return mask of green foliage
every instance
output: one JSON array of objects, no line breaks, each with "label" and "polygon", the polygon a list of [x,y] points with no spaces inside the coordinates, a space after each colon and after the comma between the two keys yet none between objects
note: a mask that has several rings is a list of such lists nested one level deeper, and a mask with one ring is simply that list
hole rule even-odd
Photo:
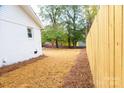
[{"label": "green foliage", "polygon": [[76,43],[79,41],[83,41],[85,42],[87,34],[90,28],[96,14],[97,14],[99,7],[97,6],[89,6],[71,5],[62,5],[64,6],[58,5],[49,5],[45,6],[39,6],[40,10],[40,15],[42,18],[43,22],[44,22],[48,23],[47,27],[46,25],[43,32],[42,30],[42,39],[43,45],[46,41],[47,42],[55,43],[57,48],[59,44],[65,44],[69,46],[72,44],[74,45],[72,46],[76,46]]},{"label": "green foliage", "polygon": [[85,6],[82,7],[83,12],[83,16],[85,20],[85,25],[86,29],[85,33],[86,31],[85,35],[86,33],[86,37],[89,31],[93,21],[99,9],[99,6],[94,5],[90,6],[85,5]]},{"label": "green foliage", "polygon": [[62,7],[63,6],[53,5],[47,5],[43,6],[39,6],[40,10],[40,16],[42,17],[43,21],[47,21],[51,24],[49,25],[55,25],[59,23],[60,23],[59,20],[62,13],[63,12]]},{"label": "green foliage", "polygon": [[52,27],[52,26],[48,26],[44,28],[46,29],[42,31],[42,43],[45,44],[45,42],[55,42],[56,38],[59,42],[66,42],[67,40],[67,33],[65,32],[63,27],[62,26],[58,26],[55,28]]},{"label": "green foliage", "polygon": [[87,21],[89,21],[93,22],[94,18],[98,11],[99,7],[99,6],[94,5],[90,6],[85,5],[84,7],[83,5],[83,10],[82,8],[84,17]]},{"label": "green foliage", "polygon": [[84,21],[82,14],[82,6],[75,5],[72,5],[68,6],[62,6],[65,7],[64,10],[64,11],[63,15],[62,20],[65,26],[68,33],[68,36],[71,41],[72,42],[69,41],[68,43],[74,42],[72,43],[77,43],[80,39],[82,42],[84,38],[83,37],[82,33],[84,30],[84,24],[83,19]]}]

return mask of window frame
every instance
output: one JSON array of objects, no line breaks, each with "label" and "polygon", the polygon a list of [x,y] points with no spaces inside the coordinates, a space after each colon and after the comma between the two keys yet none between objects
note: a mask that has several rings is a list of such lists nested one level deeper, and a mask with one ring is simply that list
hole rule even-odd
[{"label": "window frame", "polygon": [[33,39],[34,35],[33,34],[33,28],[29,27],[27,27],[27,38],[29,39]]}]

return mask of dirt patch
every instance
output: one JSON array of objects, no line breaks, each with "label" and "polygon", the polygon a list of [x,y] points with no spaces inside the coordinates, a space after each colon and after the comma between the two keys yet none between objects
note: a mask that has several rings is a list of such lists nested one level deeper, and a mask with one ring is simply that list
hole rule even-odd
[{"label": "dirt patch", "polygon": [[1,76],[6,73],[17,69],[23,66],[25,66],[32,63],[37,62],[35,61],[40,60],[47,57],[48,56],[43,56],[45,55],[41,56],[40,56],[36,58],[34,58],[21,62],[10,65],[5,66],[0,68],[0,76]]},{"label": "dirt patch", "polygon": [[80,53],[77,58],[76,63],[77,61],[76,65],[73,66],[68,75],[64,78],[64,82],[63,87],[68,88],[91,88],[95,87],[93,83],[92,74],[91,73],[89,64],[86,52],[86,49],[82,49]]}]

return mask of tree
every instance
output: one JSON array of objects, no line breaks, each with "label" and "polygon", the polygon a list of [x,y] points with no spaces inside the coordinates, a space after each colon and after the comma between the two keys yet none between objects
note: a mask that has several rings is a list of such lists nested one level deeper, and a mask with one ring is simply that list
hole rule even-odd
[{"label": "tree", "polygon": [[[72,5],[57,6],[57,5],[51,5],[47,6],[39,6],[40,10],[41,10],[40,15],[42,17],[43,21],[45,20],[49,24],[45,29],[46,32],[42,32],[44,33],[44,41],[50,41],[53,45],[55,42],[55,44],[57,48],[59,47],[59,43],[66,42],[68,42],[68,46],[70,49],[72,43],[74,48],[75,47],[76,47],[78,41],[83,41],[85,42],[87,34],[90,28],[94,18],[97,13],[97,12],[99,8],[98,6],[88,6]],[[63,39],[63,36],[67,38]]]},{"label": "tree", "polygon": [[[55,32],[52,26],[50,25],[48,26],[46,26],[44,31],[42,31],[42,42],[44,46],[45,42],[51,42],[53,47],[54,46],[54,42],[55,44],[57,38],[58,42],[59,42],[61,43],[62,46],[63,42],[66,42],[67,40],[66,36],[67,38],[67,33],[65,32],[63,27],[61,25],[56,28],[58,28]],[[59,47],[59,43],[58,44],[58,48]]]},{"label": "tree", "polygon": [[86,28],[85,33],[85,37],[86,37],[89,31],[95,16],[96,16],[97,12],[98,12],[99,6],[93,5],[90,6],[86,5],[84,6],[83,7],[83,16],[85,20],[85,24]]},{"label": "tree", "polygon": [[[55,5],[53,6],[54,5],[51,5],[47,6],[39,6],[41,11],[40,13],[40,17],[41,15],[44,20],[48,20],[51,26],[51,28],[54,34],[54,31],[57,35],[59,28],[58,24],[59,25],[60,24],[59,19],[62,13],[62,9],[61,8],[63,7]],[[58,40],[59,36],[55,36],[57,37],[52,40],[54,40],[56,44],[56,48],[60,47],[58,45]]]},{"label": "tree", "polygon": [[72,5],[68,6],[62,6],[64,7],[63,10],[64,8],[64,13],[62,17],[61,18],[61,19],[63,22],[68,33],[68,46],[70,49],[71,45],[71,43],[72,41],[73,47],[76,47],[77,42],[82,39],[82,34],[81,33],[83,30],[84,26],[83,25],[83,21],[82,10],[81,6],[75,5]]}]

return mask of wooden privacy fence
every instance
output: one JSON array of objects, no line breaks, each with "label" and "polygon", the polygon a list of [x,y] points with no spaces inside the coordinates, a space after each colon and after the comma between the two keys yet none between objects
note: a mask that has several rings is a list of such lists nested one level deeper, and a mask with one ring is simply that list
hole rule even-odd
[{"label": "wooden privacy fence", "polygon": [[90,64],[91,70],[93,77],[94,83],[96,87],[108,87],[106,88],[113,87],[124,87],[124,6],[101,6],[99,12],[95,18],[89,33],[88,32],[87,41],[87,51]]}]

